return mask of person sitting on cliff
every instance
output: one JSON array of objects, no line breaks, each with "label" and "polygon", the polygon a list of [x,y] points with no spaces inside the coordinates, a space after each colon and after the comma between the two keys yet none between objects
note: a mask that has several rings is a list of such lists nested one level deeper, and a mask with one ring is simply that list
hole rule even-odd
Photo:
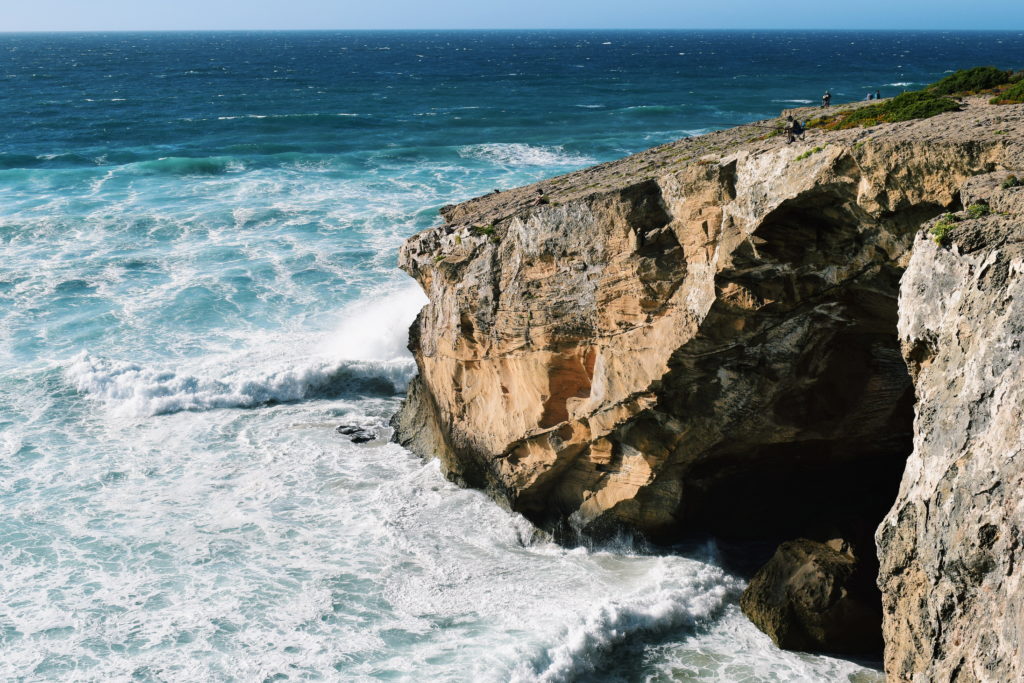
[{"label": "person sitting on cliff", "polygon": [[791,114],[787,119],[785,126],[785,131],[787,135],[787,145],[793,142],[798,138],[803,139],[805,131],[799,121],[794,119]]},{"label": "person sitting on cliff", "polygon": [[535,198],[532,203],[533,206],[541,205],[549,203],[546,197],[542,188],[537,188]]},{"label": "person sitting on cliff", "polygon": [[831,97],[831,93],[827,90],[822,97],[822,106],[827,109],[830,105]]}]

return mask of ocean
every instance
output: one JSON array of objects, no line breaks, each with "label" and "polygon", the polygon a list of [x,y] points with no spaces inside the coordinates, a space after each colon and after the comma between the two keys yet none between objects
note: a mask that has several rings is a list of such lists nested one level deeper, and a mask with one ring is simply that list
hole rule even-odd
[{"label": "ocean", "polygon": [[[0,679],[98,681],[879,681],[876,663],[777,651],[737,610],[743,580],[722,567],[714,539],[671,550],[625,539],[576,549],[554,545],[481,493],[456,488],[437,468],[386,440],[386,426],[415,367],[405,347],[407,327],[426,298],[395,265],[402,239],[437,222],[439,206],[623,156],[668,141],[774,115],[784,108],[816,102],[827,88],[837,103],[919,87],[958,67],[1024,65],[1024,32],[357,32],[0,34],[0,613]],[[357,446],[334,429],[356,424],[382,437]]]}]

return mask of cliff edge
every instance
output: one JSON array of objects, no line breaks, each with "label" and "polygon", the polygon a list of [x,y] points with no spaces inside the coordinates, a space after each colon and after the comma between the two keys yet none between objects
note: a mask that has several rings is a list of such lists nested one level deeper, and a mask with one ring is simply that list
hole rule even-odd
[{"label": "cliff edge", "polygon": [[[888,519],[879,534],[890,662],[909,662],[901,671],[920,671],[920,649],[893,645],[894,640],[926,642],[935,634],[897,626],[903,618],[923,623],[906,601],[919,599],[932,565],[917,572],[918,583],[894,577],[923,558],[893,551],[955,542],[920,519],[933,474],[913,484],[929,455],[921,420],[931,389],[914,399],[923,378],[957,372],[962,355],[918,369],[910,324],[910,312],[940,305],[922,273],[921,303],[900,292],[900,277],[933,250],[936,258],[961,258],[919,235],[939,214],[964,209],[968,179],[1024,168],[1024,105],[995,107],[973,98],[960,110],[924,120],[834,132],[810,131],[806,140],[788,145],[772,132],[775,122],[761,122],[679,142],[541,183],[442,209],[445,223],[408,239],[399,261],[431,299],[411,329],[410,344],[420,370],[394,423],[399,441],[423,455],[437,457],[452,480],[486,489],[499,500],[555,533],[597,535],[626,527],[660,540],[701,532],[740,539],[842,541],[854,555],[874,562],[872,534],[899,493],[908,522]],[[997,518],[998,543],[1010,543],[1009,512]],[[941,422],[971,450],[968,426]],[[1008,479],[1005,500],[1021,505]],[[993,329],[993,334],[1020,334],[1020,327]],[[931,330],[927,339],[941,339],[949,330]],[[946,449],[952,437],[943,436],[934,448]],[[900,489],[906,458],[915,451]]]}]

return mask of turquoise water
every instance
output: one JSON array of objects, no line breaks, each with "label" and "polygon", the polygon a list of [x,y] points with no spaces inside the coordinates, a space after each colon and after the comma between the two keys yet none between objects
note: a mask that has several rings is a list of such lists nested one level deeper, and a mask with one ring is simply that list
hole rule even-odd
[{"label": "turquoise water", "polygon": [[619,33],[360,33],[1,35],[0,233],[0,680],[211,680],[874,680],[875,674],[853,662],[776,651],[734,606],[743,583],[717,566],[714,543],[680,556],[622,544],[566,550],[535,538],[528,524],[476,492],[456,489],[428,464],[384,439],[359,447],[333,431],[339,424],[356,423],[381,434],[413,369],[404,336],[424,297],[394,265],[403,238],[436,222],[438,206],[603,161],[673,139],[772,114],[831,89],[838,102],[877,88],[890,95],[964,65],[1021,63],[1021,34]]}]

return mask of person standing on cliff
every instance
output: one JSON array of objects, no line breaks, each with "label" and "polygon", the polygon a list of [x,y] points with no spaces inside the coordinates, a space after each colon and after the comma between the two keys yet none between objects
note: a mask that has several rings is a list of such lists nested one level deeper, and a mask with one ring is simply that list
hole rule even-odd
[{"label": "person standing on cliff", "polygon": [[830,106],[831,97],[831,93],[827,89],[822,98],[822,107],[827,108]]}]

